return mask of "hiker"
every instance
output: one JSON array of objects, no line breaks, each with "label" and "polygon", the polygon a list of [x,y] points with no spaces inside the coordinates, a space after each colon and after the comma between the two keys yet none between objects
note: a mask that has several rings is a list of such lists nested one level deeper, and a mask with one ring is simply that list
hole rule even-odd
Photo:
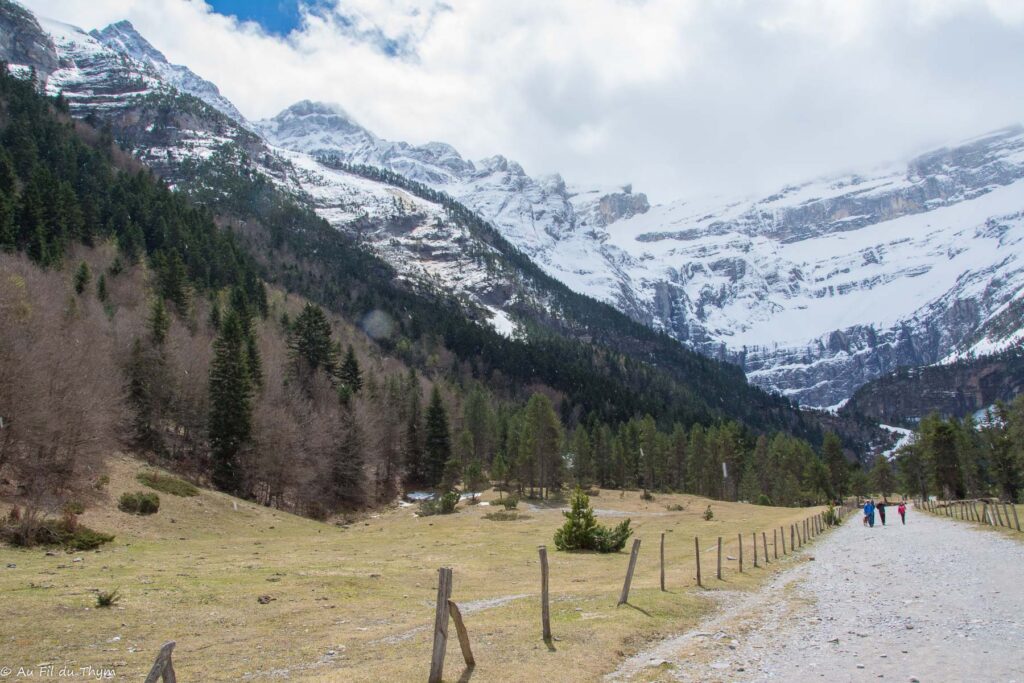
[{"label": "hiker", "polygon": [[872,500],[869,499],[865,504],[863,509],[865,517],[865,521],[867,525],[873,528],[875,520],[875,506]]},{"label": "hiker", "polygon": [[898,507],[898,512],[901,518],[903,526],[905,524],[906,506],[905,501],[901,501]]},{"label": "hiker", "polygon": [[882,526],[885,526],[886,522],[886,518],[885,513],[887,503],[883,500],[878,503],[876,507]]}]

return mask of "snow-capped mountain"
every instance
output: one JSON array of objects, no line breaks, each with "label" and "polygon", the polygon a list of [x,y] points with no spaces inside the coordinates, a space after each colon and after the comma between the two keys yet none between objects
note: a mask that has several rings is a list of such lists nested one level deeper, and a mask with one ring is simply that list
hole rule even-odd
[{"label": "snow-capped mountain", "polygon": [[924,365],[967,354],[997,351],[1019,340],[1023,326],[1017,308],[1007,308],[1024,286],[1021,240],[1024,235],[1024,129],[1015,127],[918,157],[908,163],[870,173],[807,183],[758,199],[680,201],[651,208],[642,194],[633,194],[628,186],[617,191],[573,190],[558,176],[532,179],[518,165],[501,157],[470,163],[446,144],[417,146],[380,140],[332,105],[301,102],[258,126],[275,144],[317,155],[386,168],[447,192],[492,221],[510,241],[571,288],[596,297],[710,355],[742,364],[752,381],[808,405],[827,406],[841,402],[863,383],[905,365]]},{"label": "snow-capped mountain", "polygon": [[193,163],[234,154],[392,264],[402,277],[463,297],[502,331],[513,334],[519,318],[539,315],[558,318],[548,289],[516,266],[486,236],[453,219],[443,203],[358,172],[358,165],[385,169],[450,196],[476,212],[549,275],[713,357],[739,363],[753,382],[807,405],[830,406],[844,401],[861,385],[900,366],[925,365],[1000,350],[1024,338],[1024,297],[1024,128],[1007,129],[874,172],[788,187],[764,198],[685,200],[652,207],[633,187],[587,188],[567,184],[559,175],[532,177],[518,164],[500,155],[471,162],[445,143],[417,145],[380,139],[337,106],[303,100],[266,121],[248,122],[214,86],[182,66],[172,65],[126,21],[90,33],[47,19],[31,28],[24,16],[8,11],[0,19],[0,54],[16,68],[34,67],[52,93],[62,92],[75,115],[110,125],[123,145],[174,183]]},{"label": "snow-capped mountain", "polygon": [[569,186],[558,174],[534,179],[517,163],[499,155],[475,162],[465,159],[448,144],[433,142],[418,146],[381,139],[355,122],[340,106],[303,100],[272,118],[255,124],[268,141],[277,146],[317,157],[328,157],[350,164],[384,168],[448,194],[478,212],[497,227],[508,240],[544,267],[547,272],[577,291],[608,301],[620,296],[627,301],[631,292],[621,292],[620,276],[608,271],[603,261],[593,261],[590,252],[596,236],[587,234],[615,221],[645,212],[649,207],[646,195],[633,193],[630,186],[614,188],[580,188]]}]

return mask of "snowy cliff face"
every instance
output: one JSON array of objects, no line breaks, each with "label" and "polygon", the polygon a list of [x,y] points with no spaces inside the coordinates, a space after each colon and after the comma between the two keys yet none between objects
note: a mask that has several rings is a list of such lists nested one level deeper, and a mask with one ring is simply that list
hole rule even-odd
[{"label": "snowy cliff face", "polygon": [[533,178],[518,164],[500,155],[474,162],[464,159],[451,145],[435,142],[417,146],[384,140],[357,124],[340,106],[303,100],[272,118],[254,124],[269,142],[279,147],[317,157],[329,157],[345,163],[383,168],[447,193],[494,224],[509,241],[541,265],[550,274],[576,290],[603,300],[618,302],[628,312],[640,317],[630,287],[623,290],[621,274],[609,269],[603,260],[592,257],[599,236],[593,233],[618,220],[644,213],[650,206],[644,194],[634,194],[630,186],[603,189],[570,187],[559,175]]},{"label": "snowy cliff face", "polygon": [[118,53],[129,56],[137,62],[150,68],[164,82],[174,87],[181,92],[197,97],[239,124],[245,125],[245,119],[232,103],[220,94],[219,89],[212,83],[198,76],[185,66],[170,64],[162,53],[155,48],[127,21],[121,21],[110,25],[101,31],[93,30],[89,35],[105,46]]},{"label": "snowy cliff face", "polygon": [[628,254],[626,271],[638,290],[637,298],[650,304],[650,322],[706,351],[741,363],[752,381],[809,405],[826,406],[841,402],[867,381],[905,365],[927,365],[967,354],[997,351],[1020,339],[1021,317],[1005,315],[1024,288],[1024,129],[1016,127],[919,157],[906,165],[868,176],[853,176],[788,188],[765,199],[705,205],[682,202],[656,207],[644,216],[617,223],[609,229],[608,244]]}]

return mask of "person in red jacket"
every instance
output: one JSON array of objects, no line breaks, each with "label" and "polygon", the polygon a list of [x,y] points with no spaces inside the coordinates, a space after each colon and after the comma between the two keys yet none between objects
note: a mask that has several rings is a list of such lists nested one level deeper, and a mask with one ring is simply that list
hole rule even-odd
[{"label": "person in red jacket", "polygon": [[901,518],[902,524],[905,525],[906,515],[906,505],[904,501],[901,501],[898,507],[898,512]]}]

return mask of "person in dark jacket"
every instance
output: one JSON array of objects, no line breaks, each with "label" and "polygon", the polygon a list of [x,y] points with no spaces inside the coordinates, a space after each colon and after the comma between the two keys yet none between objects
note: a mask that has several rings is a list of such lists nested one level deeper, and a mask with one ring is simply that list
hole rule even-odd
[{"label": "person in dark jacket", "polygon": [[885,514],[886,508],[887,503],[883,500],[878,503],[876,507],[882,526],[885,526],[886,522],[886,518]]}]

